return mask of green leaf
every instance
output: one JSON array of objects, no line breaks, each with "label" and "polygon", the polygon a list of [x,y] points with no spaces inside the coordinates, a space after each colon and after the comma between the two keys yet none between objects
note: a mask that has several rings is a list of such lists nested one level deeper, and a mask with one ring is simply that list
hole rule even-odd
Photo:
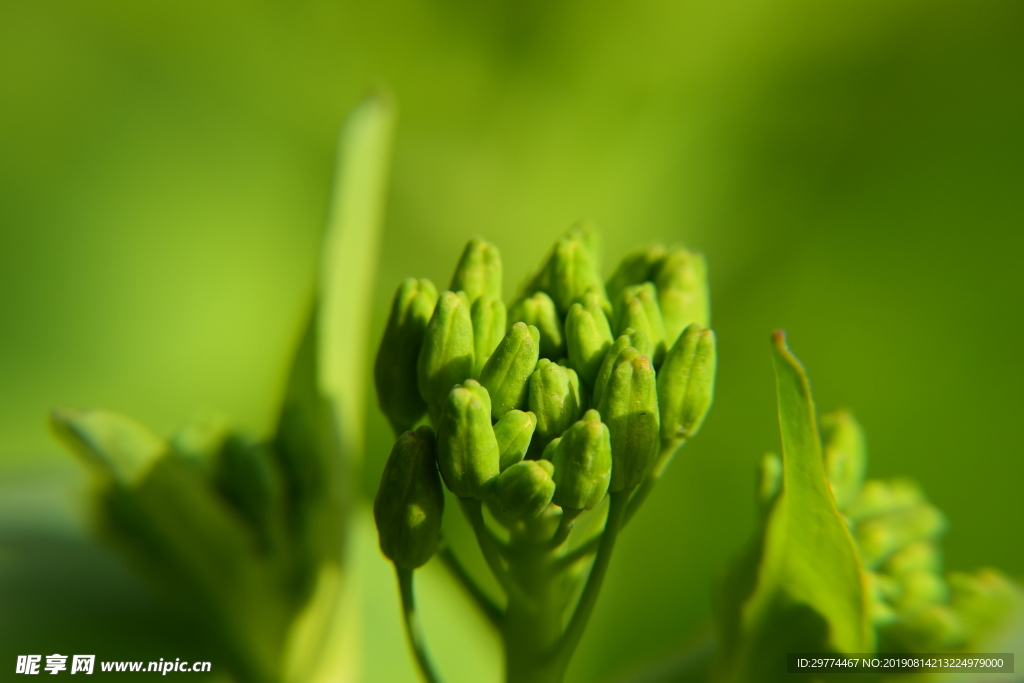
[{"label": "green leaf", "polygon": [[368,350],[368,334],[382,225],[395,112],[389,96],[378,94],[366,99],[351,113],[341,134],[329,219],[322,243],[318,298],[317,381],[320,391],[332,401],[346,459],[359,460],[362,453]]},{"label": "green leaf", "polygon": [[51,426],[57,437],[96,472],[126,485],[132,485],[144,478],[154,464],[168,449],[167,442],[155,434],[147,427],[136,420],[112,411],[102,410],[78,410],[66,408],[53,411],[51,418]]},{"label": "green leaf", "polygon": [[[768,514],[759,543],[755,543],[745,565],[733,576],[733,601],[739,612],[733,616],[733,633],[722,639],[726,647],[720,667],[723,681],[748,681],[787,680],[785,674],[765,666],[765,661],[778,661],[788,651],[872,652],[875,638],[869,620],[869,598],[866,579],[852,538],[836,506],[827,481],[811,388],[803,367],[787,348],[782,332],[774,334],[774,358],[783,454],[782,490]],[[750,590],[745,600],[735,592]]]}]

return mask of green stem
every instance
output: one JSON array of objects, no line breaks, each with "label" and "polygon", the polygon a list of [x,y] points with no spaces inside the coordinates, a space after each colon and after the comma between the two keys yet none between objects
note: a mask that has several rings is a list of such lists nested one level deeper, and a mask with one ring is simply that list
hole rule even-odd
[{"label": "green stem", "polygon": [[568,569],[577,563],[597,551],[602,536],[598,535],[577,547],[571,551],[557,558],[553,564],[553,568],[557,571],[562,571]]},{"label": "green stem", "polygon": [[600,538],[597,554],[586,584],[569,623],[553,654],[559,674],[559,681],[563,677],[572,656],[582,637],[583,632],[593,611],[607,571],[628,502],[634,489],[626,489],[609,494],[610,498],[609,508],[604,530]]},{"label": "green stem", "polygon": [[627,506],[622,522],[623,527],[631,520],[653,489],[662,474],[669,464],[680,447],[685,443],[685,439],[674,439],[670,440],[663,440],[660,453],[651,471],[637,488],[635,494]]},{"label": "green stem", "polygon": [[561,516],[559,520],[559,524],[550,542],[550,546],[553,550],[557,548],[566,541],[573,527],[573,521],[584,511],[581,509],[563,508]]},{"label": "green stem", "polygon": [[562,673],[551,656],[562,635],[562,618],[566,605],[566,597],[561,583],[552,569],[553,553],[548,539],[534,535],[527,528],[513,531],[509,548],[509,571],[513,589],[510,593],[503,634],[506,657],[506,683],[562,683]]},{"label": "green stem", "polygon": [[406,634],[424,679],[429,683],[440,683],[440,679],[434,670],[427,652],[416,610],[413,585],[413,570],[401,568],[395,565],[400,589]]},{"label": "green stem", "polygon": [[482,515],[482,505],[480,501],[468,498],[460,498],[460,503],[471,524],[484,557],[489,567],[504,590],[509,593],[510,587],[508,573],[502,563],[502,546],[487,527]]},{"label": "green stem", "polygon": [[438,552],[440,559],[453,577],[471,597],[475,605],[494,627],[500,630],[504,616],[502,609],[496,604],[476,582],[462,564],[448,545],[443,545]]}]

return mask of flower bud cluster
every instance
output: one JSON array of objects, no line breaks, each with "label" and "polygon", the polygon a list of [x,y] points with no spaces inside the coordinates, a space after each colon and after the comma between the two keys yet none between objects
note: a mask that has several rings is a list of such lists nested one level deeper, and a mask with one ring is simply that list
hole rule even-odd
[{"label": "flower bud cluster", "polygon": [[928,501],[916,483],[907,479],[865,480],[867,457],[863,431],[848,411],[837,411],[820,417],[826,471],[837,503],[852,533],[868,576],[872,620],[879,631],[882,651],[931,652],[967,647],[1003,615],[1013,597],[1013,588],[1006,578],[992,570],[944,575],[939,540],[947,528],[943,513]]},{"label": "flower bud cluster", "polygon": [[482,501],[503,518],[524,521],[538,517],[552,504],[574,513],[595,507],[607,493],[633,489],[648,476],[662,449],[674,448],[697,432],[712,401],[715,367],[715,338],[708,326],[708,294],[703,256],[678,248],[649,247],[628,255],[605,284],[600,275],[596,236],[585,226],[563,234],[507,309],[502,301],[502,266],[497,247],[477,238],[470,241],[461,255],[448,290],[440,293],[428,280],[406,279],[396,293],[376,361],[376,384],[380,407],[400,436],[390,457],[376,498],[382,550],[393,560],[414,567],[426,561],[435,546],[442,506],[441,481],[457,497]]}]

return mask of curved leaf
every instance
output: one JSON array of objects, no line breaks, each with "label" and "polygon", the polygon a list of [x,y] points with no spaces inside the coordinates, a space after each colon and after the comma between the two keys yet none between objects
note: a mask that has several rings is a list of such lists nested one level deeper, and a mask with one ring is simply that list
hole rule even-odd
[{"label": "curved leaf", "polygon": [[[809,382],[803,367],[787,348],[783,333],[774,334],[773,358],[776,376],[783,459],[782,489],[765,519],[762,538],[752,548],[753,556],[748,558],[746,571],[736,571],[732,584],[734,591],[750,590],[734,619],[731,647],[725,653],[720,672],[724,680],[745,681],[795,680],[785,673],[785,652],[808,651],[870,652],[874,649],[874,637],[868,616],[868,595],[865,575],[852,538],[836,506],[826,476],[819,433]],[[767,666],[767,662],[778,662],[778,667]]]}]

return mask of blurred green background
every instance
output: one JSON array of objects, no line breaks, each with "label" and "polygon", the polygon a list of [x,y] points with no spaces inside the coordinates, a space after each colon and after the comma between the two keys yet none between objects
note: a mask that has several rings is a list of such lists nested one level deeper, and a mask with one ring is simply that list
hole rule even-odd
[{"label": "blurred green background", "polygon": [[[374,83],[390,85],[400,109],[372,342],[377,343],[392,289],[408,274],[446,283],[464,240],[481,233],[501,246],[509,294],[558,234],[581,216],[593,219],[605,236],[606,273],[625,249],[649,240],[681,241],[708,254],[721,364],[716,404],[699,439],[688,446],[621,542],[601,601],[569,677],[575,681],[616,680],[697,640],[709,624],[713,578],[753,529],[753,463],[778,445],[768,333],[781,326],[810,371],[821,409],[850,406],[868,429],[872,475],[912,474],[950,518],[946,560],[952,570],[990,565],[1024,575],[1024,95],[1024,5],[1018,0],[666,1],[640,2],[409,0],[375,2],[1,0],[0,5],[0,666],[8,667],[16,654],[96,651],[105,659],[147,659],[205,652],[180,613],[164,603],[87,529],[84,477],[46,432],[46,412],[57,405],[113,407],[168,433],[202,407],[223,410],[254,435],[268,432],[313,283],[318,238],[325,220],[336,135],[346,113]],[[366,568],[365,680],[413,680],[394,605],[394,582],[363,519],[360,557]],[[427,567],[422,591],[429,635],[450,681],[480,681],[497,668],[494,646],[466,620],[447,630],[451,586],[436,567]],[[371,496],[390,445],[384,420],[372,409],[363,490]]]}]

